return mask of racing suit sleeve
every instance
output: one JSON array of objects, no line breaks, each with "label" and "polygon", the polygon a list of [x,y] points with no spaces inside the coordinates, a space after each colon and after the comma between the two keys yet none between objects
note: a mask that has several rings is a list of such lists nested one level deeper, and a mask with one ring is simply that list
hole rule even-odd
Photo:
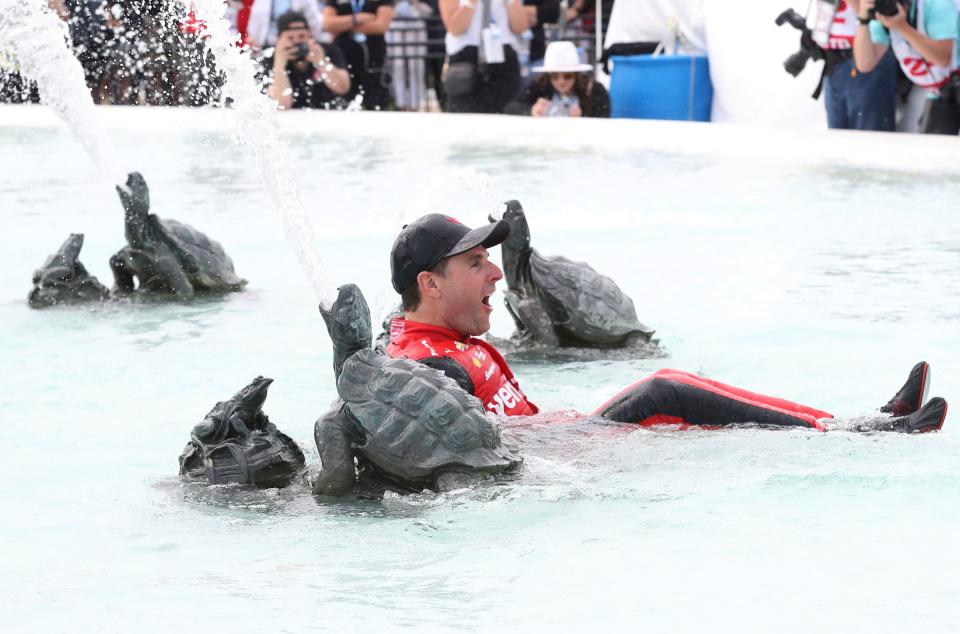
[{"label": "racing suit sleeve", "polygon": [[427,366],[441,371],[447,376],[457,382],[458,385],[469,394],[475,395],[475,387],[466,369],[458,362],[454,359],[449,357],[425,357],[419,362]]}]

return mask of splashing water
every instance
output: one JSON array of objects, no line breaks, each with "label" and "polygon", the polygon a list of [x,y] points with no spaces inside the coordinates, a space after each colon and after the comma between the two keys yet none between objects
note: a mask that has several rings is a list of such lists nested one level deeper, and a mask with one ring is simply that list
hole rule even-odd
[{"label": "splashing water", "polygon": [[228,111],[239,143],[251,151],[257,168],[269,190],[274,205],[280,214],[286,237],[293,247],[322,305],[327,308],[333,303],[323,264],[316,250],[317,243],[313,227],[304,211],[299,191],[284,146],[280,143],[275,104],[261,92],[254,79],[256,72],[255,63],[235,45],[235,37],[230,33],[223,0],[182,0],[187,10],[193,10],[196,17],[206,24],[207,43],[225,77],[223,95],[232,99],[232,108]]},{"label": "splashing water", "polygon": [[118,168],[116,158],[96,117],[92,100],[84,79],[84,72],[79,62],[67,45],[68,39],[67,25],[48,9],[45,0],[4,0],[0,14],[0,49],[12,51],[20,66],[21,74],[36,82],[42,102],[52,108],[94,161],[99,173],[108,175],[112,183],[122,183],[122,174]]}]

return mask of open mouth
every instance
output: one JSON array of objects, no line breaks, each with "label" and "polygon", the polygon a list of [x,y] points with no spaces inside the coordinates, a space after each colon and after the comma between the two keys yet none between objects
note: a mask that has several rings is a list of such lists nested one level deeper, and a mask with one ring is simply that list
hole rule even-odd
[{"label": "open mouth", "polygon": [[492,310],[492,306],[490,302],[491,296],[492,295],[487,295],[482,298],[482,303],[488,310]]}]

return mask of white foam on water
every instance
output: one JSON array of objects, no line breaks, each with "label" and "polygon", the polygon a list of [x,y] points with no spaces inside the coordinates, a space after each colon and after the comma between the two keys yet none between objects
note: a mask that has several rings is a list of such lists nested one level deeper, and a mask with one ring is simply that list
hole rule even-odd
[{"label": "white foam on water", "polygon": [[111,184],[123,182],[113,150],[109,144],[104,130],[95,116],[93,102],[85,82],[83,68],[68,46],[69,36],[66,24],[50,11],[43,0],[5,0],[0,7],[0,50],[12,51],[24,76],[36,82],[41,100],[55,111],[93,160],[98,172],[111,180]]},{"label": "white foam on water", "polygon": [[254,62],[237,47],[225,15],[225,4],[220,0],[184,1],[187,10],[193,9],[197,17],[205,23],[206,43],[216,58],[218,68],[225,74],[225,83],[222,89],[223,96],[232,99],[232,105],[227,111],[232,122],[236,141],[251,152],[259,173],[268,189],[273,203],[282,220],[285,233],[311,283],[321,304],[327,308],[333,302],[324,265],[316,249],[318,242],[312,225],[304,210],[299,188],[285,147],[280,141],[274,102],[261,92],[254,79],[257,70]]}]

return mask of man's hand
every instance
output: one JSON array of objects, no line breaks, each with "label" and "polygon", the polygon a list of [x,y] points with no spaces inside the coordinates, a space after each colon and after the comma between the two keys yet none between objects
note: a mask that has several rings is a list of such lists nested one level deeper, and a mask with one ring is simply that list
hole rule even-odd
[{"label": "man's hand", "polygon": [[860,0],[859,4],[858,17],[859,18],[864,20],[868,18],[873,11],[875,7],[875,0]]},{"label": "man's hand", "polygon": [[294,47],[287,45],[281,45],[278,41],[278,43],[274,50],[274,68],[285,69],[288,62],[290,54],[293,52]]},{"label": "man's hand", "polygon": [[[897,6],[897,14],[894,16],[885,16],[878,13],[876,17],[882,25],[892,30],[902,31],[908,25],[906,12],[903,6],[898,1]],[[871,5],[874,0],[868,0]]]},{"label": "man's hand", "polygon": [[321,68],[326,55],[322,46],[314,40],[309,41],[309,52],[305,59],[317,68]]},{"label": "man's hand", "polygon": [[538,117],[546,116],[550,106],[551,102],[547,99],[540,97],[536,102],[531,109],[531,116]]}]

